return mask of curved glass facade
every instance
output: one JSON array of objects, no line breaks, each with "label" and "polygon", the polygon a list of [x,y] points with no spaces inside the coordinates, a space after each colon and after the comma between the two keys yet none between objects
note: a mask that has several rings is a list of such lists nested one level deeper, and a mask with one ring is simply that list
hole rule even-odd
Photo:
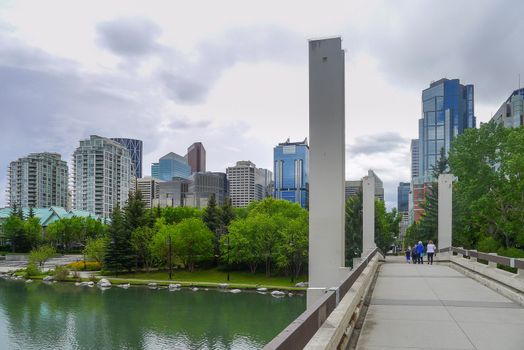
[{"label": "curved glass facade", "polygon": [[111,138],[115,141],[126,147],[129,151],[132,162],[134,174],[136,178],[142,178],[142,159],[143,143],[141,140],[124,138]]}]

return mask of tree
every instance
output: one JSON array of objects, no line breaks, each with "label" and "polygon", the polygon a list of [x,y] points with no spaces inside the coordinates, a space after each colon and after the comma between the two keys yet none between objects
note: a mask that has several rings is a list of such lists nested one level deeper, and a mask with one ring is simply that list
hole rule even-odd
[{"label": "tree", "polygon": [[291,282],[293,283],[300,273],[303,266],[307,263],[308,255],[308,236],[309,232],[308,227],[308,216],[306,211],[304,211],[303,215],[288,222],[288,224],[281,230],[282,239],[277,249],[277,266],[284,269],[289,270],[291,277]]},{"label": "tree", "polygon": [[135,255],[137,259],[137,266],[139,264],[145,268],[148,273],[152,265],[154,256],[152,250],[152,244],[151,244],[155,231],[151,228],[147,226],[142,226],[134,230],[131,236],[131,244],[135,252]]},{"label": "tree", "polygon": [[28,219],[24,223],[24,228],[26,237],[31,247],[35,248],[41,243],[42,239],[42,227],[39,219],[33,216],[28,216]]},{"label": "tree", "polygon": [[13,213],[7,218],[3,224],[3,230],[5,235],[7,239],[10,243],[13,252],[25,252],[30,250],[31,244],[27,237],[24,225],[24,221],[20,218],[16,212],[13,215]]},{"label": "tree", "polygon": [[47,226],[46,233],[46,237],[49,241],[54,243],[60,245],[64,251],[68,251],[72,246],[74,242],[78,243],[83,242],[84,232],[83,219],[78,217],[74,217],[70,218],[63,218],[52,223]]},{"label": "tree", "polygon": [[202,220],[198,218],[189,218],[183,220],[175,226],[175,232],[174,249],[175,253],[183,262],[190,272],[194,271],[195,262],[204,261],[211,257],[213,250],[213,234]]},{"label": "tree", "polygon": [[165,221],[166,224],[171,224],[178,223],[187,218],[201,218],[202,214],[201,210],[191,207],[167,207],[162,210],[162,217]]},{"label": "tree", "polygon": [[362,209],[363,211],[362,202],[362,189],[361,187],[355,196],[351,196],[346,200],[345,207],[345,266],[353,266],[353,258],[360,257],[362,253],[362,244],[363,226]]},{"label": "tree", "polygon": [[83,252],[88,259],[103,264],[104,260],[106,256],[108,245],[108,238],[104,237],[99,237],[97,238],[87,238],[85,246]]},{"label": "tree", "polygon": [[214,250],[215,265],[217,264],[220,253],[220,238],[223,233],[223,224],[222,224],[220,208],[216,204],[215,194],[214,193],[210,195],[207,207],[203,210],[202,219],[209,229],[214,235],[214,240],[213,244]]},{"label": "tree", "polygon": [[157,231],[154,235],[151,242],[150,248],[153,255],[155,257],[164,265],[168,264],[169,269],[173,268],[172,267],[172,262],[176,259],[175,252],[173,249],[173,242],[175,241],[177,233],[176,226],[173,224],[165,224],[161,219],[157,221]]},{"label": "tree", "polygon": [[[255,273],[260,262],[262,255],[260,242],[258,239],[256,230],[252,220],[238,218],[230,223],[228,234],[221,238],[221,243],[223,251],[222,257],[224,261],[226,257],[230,260],[226,262],[236,264],[247,264],[252,274]],[[227,248],[228,254],[224,254]]]},{"label": "tree", "polygon": [[143,200],[143,196],[140,190],[129,193],[127,204],[124,209],[124,215],[126,224],[130,232],[133,232],[137,228],[146,225],[145,208],[145,204]]},{"label": "tree", "polygon": [[84,234],[83,235],[85,240],[103,237],[105,237],[107,233],[107,225],[105,225],[99,220],[97,220],[91,217],[87,217],[82,220]]},{"label": "tree", "polygon": [[38,264],[39,268],[44,268],[45,262],[49,259],[56,255],[56,251],[54,247],[48,245],[44,245],[39,247],[32,250],[31,251],[29,255],[29,262],[36,264]]},{"label": "tree", "polygon": [[117,205],[115,209],[113,210],[111,224],[109,228],[109,241],[107,251],[104,260],[105,269],[116,274],[124,270],[131,270],[135,260],[134,253],[130,241],[131,236],[119,206]]},{"label": "tree", "polygon": [[29,209],[28,218],[32,218],[34,217],[34,213],[33,206],[29,206]]},{"label": "tree", "polygon": [[388,251],[395,240],[395,233],[399,234],[398,233],[400,218],[395,208],[391,213],[386,212],[385,202],[375,199],[375,242],[378,248],[379,248],[384,252]]},{"label": "tree", "polygon": [[235,213],[232,207],[231,200],[228,196],[224,202],[224,203],[221,208],[221,221],[225,229],[225,233],[227,230],[231,222],[231,221],[235,219]]}]

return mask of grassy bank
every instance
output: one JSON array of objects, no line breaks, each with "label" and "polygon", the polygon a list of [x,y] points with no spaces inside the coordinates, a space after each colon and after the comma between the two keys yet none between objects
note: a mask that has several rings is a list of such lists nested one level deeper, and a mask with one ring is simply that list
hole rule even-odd
[{"label": "grassy bank", "polygon": [[[227,272],[221,271],[214,269],[209,269],[205,270],[196,270],[193,272],[182,270],[177,270],[173,273],[172,280],[169,280],[168,272],[162,271],[149,272],[149,273],[142,272],[126,274],[121,274],[117,276],[105,276],[110,280],[112,280],[117,283],[127,283],[138,284],[148,282],[155,282],[160,284],[179,283],[185,286],[215,287],[222,283],[228,283],[231,288],[238,288],[249,289],[261,287],[272,289],[301,290],[305,290],[305,288],[299,288],[295,287],[295,283],[291,283],[289,277],[281,276],[275,276],[267,277],[262,273],[250,274],[252,273],[239,271],[230,272],[230,280],[227,282]],[[303,275],[298,278],[297,282],[307,280],[307,276]]]}]

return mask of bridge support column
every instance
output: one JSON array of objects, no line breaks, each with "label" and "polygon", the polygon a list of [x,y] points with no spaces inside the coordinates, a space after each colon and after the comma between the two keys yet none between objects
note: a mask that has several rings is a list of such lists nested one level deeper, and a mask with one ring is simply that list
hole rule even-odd
[{"label": "bridge support column", "polygon": [[[475,257],[470,256],[470,262],[477,262],[477,258]],[[470,250],[470,252],[475,252],[476,254],[477,250]]]},{"label": "bridge support column", "polygon": [[438,248],[443,249],[451,247],[452,243],[452,188],[453,174],[441,174],[438,179]]},{"label": "bridge support column", "polygon": [[376,247],[375,240],[375,177],[371,174],[364,177],[362,182],[363,190],[363,232],[362,245],[363,243],[362,257],[366,256],[368,253]]},{"label": "bridge support column", "polygon": [[310,188],[309,203],[309,285],[306,302],[309,307],[330,288],[338,286],[343,278],[349,273],[349,269],[345,268],[344,199],[345,159],[345,85],[344,74],[345,54],[341,47],[341,38],[309,41],[309,99],[310,161],[309,184]]}]

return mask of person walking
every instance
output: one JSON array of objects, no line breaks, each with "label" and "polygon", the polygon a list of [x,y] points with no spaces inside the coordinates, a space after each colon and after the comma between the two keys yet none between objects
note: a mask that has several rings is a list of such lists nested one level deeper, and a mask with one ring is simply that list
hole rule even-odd
[{"label": "person walking", "polygon": [[431,264],[431,266],[433,262],[433,258],[436,250],[436,246],[434,245],[432,240],[430,240],[427,245],[426,251],[427,251],[428,260],[428,264]]},{"label": "person walking", "polygon": [[417,253],[418,262],[419,264],[423,264],[424,247],[421,241],[419,241],[416,247]]},{"label": "person walking", "polygon": [[414,244],[411,250],[411,256],[413,263],[413,264],[417,264],[418,262],[417,246],[418,245]]},{"label": "person walking", "polygon": [[405,251],[406,262],[409,264],[410,263],[411,247],[412,246],[408,246],[406,250]]}]

